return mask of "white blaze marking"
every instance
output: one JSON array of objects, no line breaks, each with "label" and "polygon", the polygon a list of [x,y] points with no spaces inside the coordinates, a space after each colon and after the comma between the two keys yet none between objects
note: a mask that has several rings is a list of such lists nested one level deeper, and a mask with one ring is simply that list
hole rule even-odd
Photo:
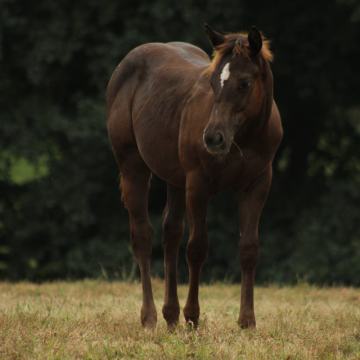
[{"label": "white blaze marking", "polygon": [[221,71],[220,79],[221,87],[225,86],[224,85],[224,82],[229,79],[230,75],[229,65],[231,64],[227,63],[223,68],[222,73]]}]

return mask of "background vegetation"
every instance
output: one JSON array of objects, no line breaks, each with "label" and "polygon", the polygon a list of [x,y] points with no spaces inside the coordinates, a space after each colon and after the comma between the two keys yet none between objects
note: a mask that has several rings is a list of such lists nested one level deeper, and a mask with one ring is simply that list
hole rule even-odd
[{"label": "background vegetation", "polygon": [[[293,282],[300,278],[311,282],[360,285],[360,230],[359,211],[360,189],[360,127],[359,76],[360,4],[355,0],[284,1],[222,1],[108,0],[104,3],[93,0],[22,1],[18,0],[1,0],[0,7],[0,272],[2,278],[36,280],[92,277],[127,278],[135,275],[128,239],[127,216],[119,201],[117,171],[110,149],[105,128],[104,93],[107,82],[115,66],[130,49],[144,42],[178,40],[191,42],[211,52],[201,24],[206,21],[219,30],[234,31],[246,29],[254,23],[271,39],[275,57],[273,66],[276,98],[283,117],[285,136],[274,166],[275,174],[272,192],[263,216],[261,231],[262,250],[258,278],[262,282]],[[209,213],[209,224],[211,247],[203,278],[239,280],[237,252],[237,214],[229,193],[215,198]],[[154,274],[162,275],[162,251],[160,237],[161,210],[164,204],[164,186],[158,179],[153,180],[151,211],[155,231],[153,263]],[[182,255],[180,278],[186,280],[185,261]]]}]

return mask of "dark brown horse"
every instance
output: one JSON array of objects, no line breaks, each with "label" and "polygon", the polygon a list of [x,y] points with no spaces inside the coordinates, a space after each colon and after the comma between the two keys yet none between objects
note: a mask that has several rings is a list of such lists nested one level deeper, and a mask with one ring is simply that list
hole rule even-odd
[{"label": "dark brown horse", "polygon": [[253,294],[254,280],[259,247],[258,232],[259,219],[271,184],[273,159],[282,137],[282,127],[279,113],[273,98],[273,78],[269,63],[272,57],[267,42],[256,28],[252,28],[248,34],[240,33],[224,35],[205,27],[214,49],[214,57],[212,62],[204,51],[190,44],[178,42],[145,44],[134,49],[122,60],[113,73],[107,88],[108,132],[121,176],[120,184],[123,202],[129,213],[131,237],[134,255],[140,269],[143,293],[141,321],[144,326],[152,327],[156,325],[157,315],[152,293],[150,266],[152,229],[148,214],[148,196],[151,174],[155,174],[167,183],[167,203],[164,211],[163,226],[165,277],[165,298],[162,312],[169,326],[173,326],[178,322],[180,310],[177,292],[177,261],[179,245],[183,235],[184,217],[186,211],[190,234],[187,249],[187,258],[189,270],[189,290],[184,312],[185,320],[197,325],[200,311],[198,297],[200,273],[208,250],[206,215],[209,199],[213,194],[225,189],[233,189],[237,195],[240,223],[240,261],[242,277],[239,325],[244,328],[255,326]]}]

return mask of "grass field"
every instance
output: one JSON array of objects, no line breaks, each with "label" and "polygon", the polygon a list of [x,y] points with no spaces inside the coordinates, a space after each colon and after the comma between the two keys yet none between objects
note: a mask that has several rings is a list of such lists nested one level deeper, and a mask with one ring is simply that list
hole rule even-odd
[{"label": "grass field", "polygon": [[[0,359],[191,359],[360,359],[360,290],[348,288],[319,288],[302,285],[294,287],[260,287],[256,289],[257,330],[240,330],[237,325],[239,290],[239,285],[215,284],[201,287],[201,321],[198,331],[188,329],[182,318],[178,329],[173,333],[169,333],[161,314],[163,283],[155,279],[154,286],[159,321],[156,331],[143,330],[139,324],[139,311],[141,299],[140,286],[136,283],[89,281],[69,283],[61,282],[38,285],[27,283],[9,284],[0,282]],[[183,306],[187,287],[180,286],[180,301]]]}]

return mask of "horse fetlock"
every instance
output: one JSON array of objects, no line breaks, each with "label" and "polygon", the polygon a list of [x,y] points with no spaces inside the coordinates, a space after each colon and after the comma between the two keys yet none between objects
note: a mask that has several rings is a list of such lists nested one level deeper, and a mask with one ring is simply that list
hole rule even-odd
[{"label": "horse fetlock", "polygon": [[143,326],[143,327],[152,329],[156,327],[157,319],[157,313],[155,307],[156,306],[147,306],[143,305],[141,309],[141,322]]},{"label": "horse fetlock", "polygon": [[200,307],[197,305],[186,305],[183,311],[185,319],[185,321],[189,324],[194,326],[195,327],[199,326],[198,325],[200,313]]},{"label": "horse fetlock", "polygon": [[239,317],[238,322],[239,326],[243,329],[254,328],[256,328],[256,322],[254,313],[250,313],[244,314],[241,313]]},{"label": "horse fetlock", "polygon": [[176,326],[179,320],[180,311],[180,307],[178,303],[173,303],[175,304],[164,304],[163,308],[162,309],[163,316],[169,326]]}]

